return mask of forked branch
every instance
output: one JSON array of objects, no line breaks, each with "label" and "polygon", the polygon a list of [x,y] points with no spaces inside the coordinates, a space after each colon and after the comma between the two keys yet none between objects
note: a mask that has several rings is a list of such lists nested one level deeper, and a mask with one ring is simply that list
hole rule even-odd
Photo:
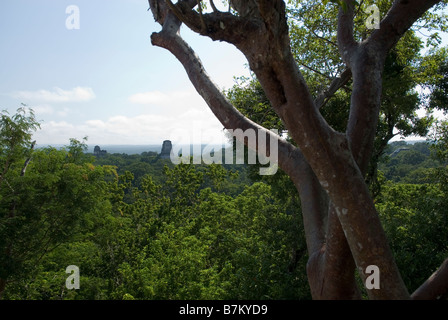
[{"label": "forked branch", "polygon": [[328,88],[324,91],[319,94],[315,101],[316,107],[319,109],[323,107],[328,101],[338,90],[346,85],[350,80],[352,76],[351,71],[351,70],[347,68],[343,71],[341,75],[333,80]]},{"label": "forked branch", "polygon": [[272,138],[276,138],[278,147],[278,165],[289,175],[300,192],[308,247],[310,252],[314,251],[323,244],[323,229],[322,212],[325,212],[325,201],[321,200],[323,196],[315,196],[323,192],[319,182],[298,148],[277,136],[274,137],[272,133],[245,117],[230,103],[219,89],[211,80],[207,74],[199,58],[188,44],[177,34],[181,23],[174,14],[168,12],[161,32],[152,34],[151,38],[152,44],[167,49],[176,57],[183,66],[187,73],[191,82],[218,119],[226,129],[246,129],[263,130]]}]

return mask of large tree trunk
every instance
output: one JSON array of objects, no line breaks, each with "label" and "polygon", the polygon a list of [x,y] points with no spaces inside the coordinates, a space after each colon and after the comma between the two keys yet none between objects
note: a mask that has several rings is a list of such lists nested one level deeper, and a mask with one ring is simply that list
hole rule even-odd
[{"label": "large tree trunk", "polygon": [[2,300],[4,291],[6,287],[7,281],[4,279],[0,278],[0,300]]},{"label": "large tree trunk", "polygon": [[198,0],[184,0],[174,4],[169,0],[149,0],[155,18],[163,27],[162,31],[151,36],[153,44],[167,49],[181,62],[194,86],[226,129],[261,128],[246,118],[231,105],[209,78],[196,54],[182,39],[179,34],[180,24],[185,23],[190,29],[215,40],[226,41],[235,45],[246,57],[252,70],[256,75],[273,107],[299,148],[293,146],[267,130],[262,131],[278,141],[278,161],[280,166],[291,178],[297,188],[301,199],[307,246],[310,257],[307,267],[308,278],[313,299],[344,299],[361,298],[355,282],[354,272],[356,268],[364,282],[367,278],[366,271],[368,266],[374,265],[380,269],[380,289],[366,289],[371,299],[409,299],[409,294],[402,280],[394,260],[372,199],[364,179],[372,151],[379,111],[384,58],[405,31],[427,10],[438,1],[395,1],[388,15],[383,19],[380,29],[372,33],[371,37],[362,43],[357,43],[353,37],[353,0],[346,0],[346,9],[340,11],[338,25],[338,44],[341,55],[353,77],[353,91],[351,99],[350,116],[346,133],[335,132],[326,122],[319,112],[319,105],[314,101],[291,53],[285,7],[285,2],[278,0],[251,0],[251,11],[238,15],[215,11],[209,14],[193,11]]}]

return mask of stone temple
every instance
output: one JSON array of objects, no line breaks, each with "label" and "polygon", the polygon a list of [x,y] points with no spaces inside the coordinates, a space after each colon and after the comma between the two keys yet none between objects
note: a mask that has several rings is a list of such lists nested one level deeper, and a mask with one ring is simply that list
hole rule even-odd
[{"label": "stone temple", "polygon": [[169,159],[170,157],[171,152],[172,148],[172,144],[170,140],[167,140],[163,141],[162,149],[160,154],[160,158],[165,159]]},{"label": "stone temple", "polygon": [[100,146],[96,145],[94,148],[94,155],[96,156],[100,156],[106,154],[107,154],[107,150],[101,150]]}]

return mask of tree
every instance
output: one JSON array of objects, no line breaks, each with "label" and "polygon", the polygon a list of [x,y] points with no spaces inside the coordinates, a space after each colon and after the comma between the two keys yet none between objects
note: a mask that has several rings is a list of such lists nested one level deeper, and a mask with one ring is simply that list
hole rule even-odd
[{"label": "tree", "polygon": [[[143,176],[137,188],[131,172],[108,178],[107,192],[111,207],[91,221],[90,225],[78,230],[76,236],[44,257],[39,269],[31,279],[21,280],[7,287],[6,298],[11,299],[233,299],[247,298],[256,299],[309,298],[309,292],[304,271],[306,258],[304,237],[298,226],[301,222],[290,214],[284,200],[277,196],[266,183],[258,183],[244,187],[243,191],[231,196],[221,189],[227,183],[233,182],[234,173],[226,170],[221,165],[198,166],[191,164],[180,164],[171,168],[165,167],[162,183],[155,182],[150,175]],[[73,263],[81,268],[81,290],[67,291],[63,285],[66,274],[61,267]],[[295,260],[291,261],[291,252],[293,248],[297,251]]]},{"label": "tree", "polygon": [[[16,194],[15,189],[11,186],[13,178],[15,180],[18,176],[23,177],[25,173],[30,160],[30,154],[34,148],[35,142],[31,142],[32,132],[38,128],[40,124],[36,120],[32,110],[27,110],[24,106],[18,109],[16,114],[11,117],[6,111],[2,111],[0,123],[0,157],[1,165],[0,190],[2,194],[0,200],[9,202],[9,205],[4,208],[1,216],[2,224],[2,230],[7,229],[3,226],[6,221],[14,219],[16,215],[16,201],[7,198]],[[1,254],[3,262],[3,266],[0,272],[0,299],[6,286],[8,273],[8,258],[10,254],[11,247],[2,236],[1,250]],[[24,161],[21,167],[19,163]]]},{"label": "tree", "polygon": [[[366,270],[369,265],[376,265],[381,274],[381,289],[367,289],[368,297],[374,299],[406,299],[410,296],[397,267],[365,179],[373,149],[380,111],[384,67],[388,55],[408,29],[428,12],[433,6],[442,7],[445,1],[432,0],[384,1],[389,13],[380,22],[379,27],[360,37],[354,26],[354,19],[360,5],[352,0],[334,1],[341,4],[335,21],[337,36],[336,42],[343,69],[350,70],[352,84],[348,117],[344,133],[332,128],[320,112],[321,102],[314,98],[292,52],[287,13],[287,6],[284,1],[251,0],[244,10],[237,5],[231,12],[219,12],[213,4],[211,12],[204,12],[199,0],[182,0],[174,4],[169,0],[149,0],[150,8],[156,21],[162,25],[162,31],[151,35],[152,44],[167,49],[178,59],[185,69],[191,82],[226,129],[253,129],[276,139],[278,143],[278,164],[293,181],[300,195],[309,258],[307,270],[312,296],[317,299],[360,298],[360,293],[355,277],[356,268],[364,284],[368,276]],[[195,32],[214,40],[225,41],[232,44],[245,55],[271,106],[282,122],[294,144],[284,140],[241,114],[212,82],[194,51],[181,37],[179,31],[182,23]],[[327,93],[340,86],[341,77],[335,77],[330,83]],[[430,290],[430,283],[424,290]],[[268,146],[266,153],[271,153]]]},{"label": "tree", "polygon": [[[447,235],[447,217],[444,209],[446,205],[446,191],[438,184],[395,184],[387,182],[377,200],[377,207],[382,220],[398,265],[401,271],[404,280],[410,290],[417,290],[428,276],[427,272],[436,271],[438,267],[444,260],[448,254],[445,242]],[[438,278],[435,285],[442,286],[446,284],[446,280]]]},{"label": "tree", "polygon": [[44,256],[69,239],[81,228],[86,227],[89,219],[107,209],[105,176],[114,172],[110,167],[96,167],[88,162],[88,158],[83,152],[87,145],[73,138],[65,149],[57,150],[53,148],[34,150],[35,142],[31,142],[32,132],[39,127],[32,111],[21,107],[12,118],[5,112],[1,114],[0,131],[0,163],[2,167],[2,174],[0,178],[0,298],[8,283],[26,280],[35,271]]},{"label": "tree", "polygon": [[440,105],[447,105],[448,81],[448,55],[447,48],[442,48],[439,50],[433,50],[434,59],[429,59],[425,60],[424,67],[427,74],[433,72],[437,75],[435,77],[427,76],[425,77],[426,83],[426,87],[430,89],[430,94],[428,98],[429,102],[428,101],[429,106]]},{"label": "tree", "polygon": [[[427,69],[423,66],[438,60],[438,54],[431,54],[422,58],[420,53],[423,43],[415,34],[414,30],[408,30],[405,35],[387,56],[384,68],[381,101],[380,115],[375,138],[374,146],[370,160],[366,180],[374,196],[378,194],[380,185],[377,180],[378,163],[390,140],[397,135],[405,137],[412,135],[426,136],[434,120],[431,114],[434,109],[445,109],[446,104],[440,103],[433,103],[426,106],[427,114],[423,116],[418,116],[417,111],[426,100],[425,95],[417,92],[416,86],[427,86],[428,79],[433,81],[438,78],[438,71],[434,68]],[[331,21],[331,16],[335,13],[322,11],[325,6],[312,0],[310,5],[304,5],[293,15],[305,20],[310,30],[309,34],[293,24],[291,28],[292,48],[295,58],[303,68],[305,80],[310,84],[311,92],[317,93],[318,104],[322,104],[320,111],[331,126],[338,131],[345,131],[350,108],[350,99],[351,85],[350,72],[343,69],[339,85],[342,89],[332,93],[320,92],[323,84],[340,72],[341,66],[321,62],[328,58],[328,47],[335,47],[331,52],[332,60],[336,60],[337,52],[337,47],[335,43],[336,33],[328,24],[319,25],[322,16]],[[280,120],[276,115],[256,78],[242,78],[225,94],[237,109],[252,120],[267,128],[278,128],[280,132],[284,130]],[[317,33],[326,35],[325,38]]]}]

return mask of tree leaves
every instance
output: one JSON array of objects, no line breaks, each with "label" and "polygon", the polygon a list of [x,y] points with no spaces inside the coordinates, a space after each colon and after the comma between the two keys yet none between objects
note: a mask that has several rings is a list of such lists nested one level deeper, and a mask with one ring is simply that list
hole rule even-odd
[{"label": "tree leaves", "polygon": [[359,4],[357,1],[353,0],[352,1],[348,0],[322,0],[322,3],[326,6],[330,3],[335,4],[342,8],[344,12],[347,12],[349,4],[346,2],[351,2],[351,5],[355,6],[359,6]]}]

